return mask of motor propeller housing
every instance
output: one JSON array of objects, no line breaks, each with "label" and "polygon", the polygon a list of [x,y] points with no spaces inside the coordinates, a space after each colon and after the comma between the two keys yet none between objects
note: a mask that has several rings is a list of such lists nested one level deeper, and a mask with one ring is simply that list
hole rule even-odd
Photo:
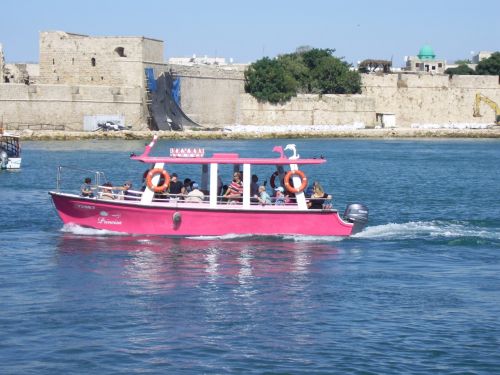
[{"label": "motor propeller housing", "polygon": [[352,234],[358,233],[363,230],[366,225],[368,221],[368,217],[369,211],[365,205],[357,203],[347,205],[343,216],[345,220],[349,222],[354,223]]}]

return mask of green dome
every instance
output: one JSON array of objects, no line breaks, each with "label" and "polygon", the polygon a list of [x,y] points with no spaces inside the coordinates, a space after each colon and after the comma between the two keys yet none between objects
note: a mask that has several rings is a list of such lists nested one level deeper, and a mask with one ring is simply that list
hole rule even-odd
[{"label": "green dome", "polygon": [[424,60],[433,59],[435,58],[435,54],[433,48],[429,45],[425,45],[421,47],[418,55],[419,59]]}]

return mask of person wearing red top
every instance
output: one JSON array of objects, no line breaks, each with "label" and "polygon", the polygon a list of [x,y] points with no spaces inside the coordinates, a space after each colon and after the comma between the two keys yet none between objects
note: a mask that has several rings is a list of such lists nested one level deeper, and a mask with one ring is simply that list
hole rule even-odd
[{"label": "person wearing red top", "polygon": [[243,184],[242,186],[241,176],[239,172],[235,172],[233,176],[233,179],[226,192],[224,196],[229,202],[237,202],[241,201],[242,196],[243,192]]}]

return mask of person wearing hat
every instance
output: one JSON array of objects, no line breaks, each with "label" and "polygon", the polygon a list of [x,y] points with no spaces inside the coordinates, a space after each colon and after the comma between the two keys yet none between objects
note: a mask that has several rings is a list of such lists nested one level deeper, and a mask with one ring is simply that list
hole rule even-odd
[{"label": "person wearing hat", "polygon": [[199,187],[198,183],[194,182],[191,185],[192,189],[187,195],[185,200],[187,201],[185,202],[203,202],[204,198],[204,194],[200,189],[199,191]]},{"label": "person wearing hat", "polygon": [[280,187],[275,188],[275,205],[285,205],[285,200],[284,189],[282,186],[278,186]]}]

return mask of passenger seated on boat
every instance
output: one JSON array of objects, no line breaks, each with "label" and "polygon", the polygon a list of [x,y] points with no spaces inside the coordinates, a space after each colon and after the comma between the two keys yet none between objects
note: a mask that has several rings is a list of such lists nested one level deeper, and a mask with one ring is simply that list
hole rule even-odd
[{"label": "passenger seated on boat", "polygon": [[242,196],[243,192],[243,187],[241,179],[241,176],[239,172],[235,172],[233,175],[233,179],[227,190],[224,195],[224,196],[228,201],[230,203],[238,202],[241,201]]},{"label": "passenger seated on boat", "polygon": [[253,174],[251,178],[250,191],[250,196],[253,197],[256,195],[259,195],[259,188],[260,188],[258,184],[258,176],[255,174]]},{"label": "passenger seated on boat", "polygon": [[[168,192],[168,188],[166,187],[164,187],[163,190],[157,191],[154,194],[154,200],[161,200],[165,201],[168,200],[169,195]],[[160,177],[157,185],[159,186],[163,186],[165,185],[165,179],[162,174]]]},{"label": "passenger seated on boat", "polygon": [[306,198],[310,198],[314,192],[312,186],[309,186],[304,193]]},{"label": "passenger seated on boat", "polygon": [[183,184],[183,189],[184,189],[183,193],[185,194],[189,193],[192,189],[192,185],[193,181],[189,178],[185,178]]},{"label": "passenger seated on boat", "polygon": [[187,195],[185,199],[186,202],[203,202],[204,198],[204,194],[200,189],[199,191],[199,187],[198,183],[194,182],[192,184],[192,189]]},{"label": "passenger seated on boat", "polygon": [[224,185],[222,180],[220,176],[218,176],[217,183],[217,194],[218,196],[222,196],[227,188],[227,185]]},{"label": "passenger seated on boat", "polygon": [[258,194],[257,194],[254,196],[261,205],[268,205],[272,204],[272,202],[271,198],[267,192],[266,191],[266,187],[262,185],[258,189]]},{"label": "passenger seated on boat", "polygon": [[284,188],[280,186],[275,189],[275,205],[285,205],[285,201]]},{"label": "passenger seated on boat", "polygon": [[307,203],[308,208],[313,209],[331,209],[332,207],[331,201],[332,197],[331,195],[325,193],[324,190],[319,182],[315,181],[313,185],[313,193]]},{"label": "passenger seated on boat", "polygon": [[123,185],[122,187],[116,188],[116,189],[120,190],[119,194],[118,195],[118,199],[123,200],[137,200],[137,198],[141,195],[137,192],[133,192],[131,191],[132,185],[131,181],[126,181]]},{"label": "passenger seated on boat", "polygon": [[169,186],[169,194],[172,200],[173,199],[180,199],[182,194],[183,195],[185,190],[183,184],[183,183],[178,180],[178,176],[176,173],[172,173],[171,178],[171,180]]},{"label": "passenger seated on boat", "polygon": [[111,182],[106,182],[103,186],[101,193],[101,199],[110,200],[114,200],[115,198],[115,196],[112,189],[113,186]]},{"label": "passenger seated on boat", "polygon": [[81,196],[86,197],[94,197],[93,188],[91,185],[91,179],[90,177],[86,177],[84,180],[84,185],[83,183],[80,189],[81,191]]},{"label": "passenger seated on boat", "polygon": [[146,169],[148,170],[144,171],[142,178],[142,182],[141,191],[145,191],[147,187],[147,185],[146,181],[148,173],[149,173],[150,169]]}]

